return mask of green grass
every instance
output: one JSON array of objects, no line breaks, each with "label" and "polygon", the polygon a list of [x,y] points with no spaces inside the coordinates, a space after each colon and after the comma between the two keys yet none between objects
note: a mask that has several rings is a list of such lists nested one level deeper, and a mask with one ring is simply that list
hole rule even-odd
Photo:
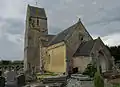
[{"label": "green grass", "polygon": [[120,87],[120,84],[115,84],[117,85],[113,85],[113,87]]},{"label": "green grass", "polygon": [[43,74],[38,73],[36,74],[37,80],[41,80],[47,77],[52,76],[57,76],[58,74],[51,72],[47,72]]}]

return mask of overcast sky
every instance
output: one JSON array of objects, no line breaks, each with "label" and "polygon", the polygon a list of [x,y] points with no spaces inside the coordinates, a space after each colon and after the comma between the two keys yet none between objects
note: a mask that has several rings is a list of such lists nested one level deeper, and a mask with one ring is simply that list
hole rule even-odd
[{"label": "overcast sky", "polygon": [[67,28],[78,21],[79,16],[80,17],[87,30],[89,31],[93,38],[98,38],[96,37],[100,36],[106,45],[107,43],[109,46],[120,45],[120,0],[0,0],[0,55],[1,59],[9,59],[14,60],[19,59],[23,59],[23,48],[25,25],[25,21],[27,5],[29,5],[28,4],[36,6],[36,1],[38,1],[38,2],[37,6],[40,7],[45,8],[46,13],[48,18],[48,23],[49,33],[55,34]]}]

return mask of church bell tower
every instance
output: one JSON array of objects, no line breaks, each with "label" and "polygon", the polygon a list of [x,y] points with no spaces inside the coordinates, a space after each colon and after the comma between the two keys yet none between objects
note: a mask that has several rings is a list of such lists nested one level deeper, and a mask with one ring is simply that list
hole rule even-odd
[{"label": "church bell tower", "polygon": [[40,37],[45,37],[43,36],[48,34],[47,21],[47,19],[46,14],[44,8],[40,8],[28,5],[27,9],[26,22],[25,38],[24,41],[24,70],[27,71],[34,70],[35,72],[39,72],[40,68]]}]

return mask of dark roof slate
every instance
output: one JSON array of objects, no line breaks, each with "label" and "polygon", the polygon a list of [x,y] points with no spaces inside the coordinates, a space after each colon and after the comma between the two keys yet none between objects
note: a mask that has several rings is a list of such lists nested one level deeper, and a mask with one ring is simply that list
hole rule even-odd
[{"label": "dark roof slate", "polygon": [[48,43],[49,42],[56,36],[54,35],[46,35],[48,39]]},{"label": "dark roof slate", "polygon": [[75,57],[78,56],[89,56],[92,49],[96,40],[95,38],[95,40],[90,40],[82,43],[82,45],[81,43],[79,47],[73,56]]},{"label": "dark roof slate", "polygon": [[67,40],[67,37],[71,35],[73,32],[75,28],[76,30],[78,23],[75,24],[61,32],[56,35],[49,44],[50,45],[52,45],[63,41]]},{"label": "dark roof slate", "polygon": [[45,35],[45,38],[47,38],[47,41],[43,40],[42,42],[43,46],[48,46],[48,43],[56,36],[54,35]]},{"label": "dark roof slate", "polygon": [[46,18],[46,14],[44,8],[41,8],[28,5],[28,7],[30,11],[30,16],[37,17],[39,17]]}]

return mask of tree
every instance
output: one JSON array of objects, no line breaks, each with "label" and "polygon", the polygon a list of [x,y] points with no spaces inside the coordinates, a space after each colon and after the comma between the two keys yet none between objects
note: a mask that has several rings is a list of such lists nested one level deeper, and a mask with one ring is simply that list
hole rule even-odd
[{"label": "tree", "polygon": [[112,47],[106,46],[109,50],[112,56],[115,58],[115,62],[119,60],[120,60],[120,45],[118,46],[110,46]]},{"label": "tree", "polygon": [[7,60],[2,60],[1,63],[3,65],[11,65],[13,63],[11,61]]},{"label": "tree", "polygon": [[104,87],[104,80],[99,71],[97,71],[94,76],[94,86],[97,87]]},{"label": "tree", "polygon": [[90,75],[88,76],[93,77],[95,73],[97,70],[97,68],[95,64],[88,64],[88,65],[84,72],[82,73],[85,75]]}]

